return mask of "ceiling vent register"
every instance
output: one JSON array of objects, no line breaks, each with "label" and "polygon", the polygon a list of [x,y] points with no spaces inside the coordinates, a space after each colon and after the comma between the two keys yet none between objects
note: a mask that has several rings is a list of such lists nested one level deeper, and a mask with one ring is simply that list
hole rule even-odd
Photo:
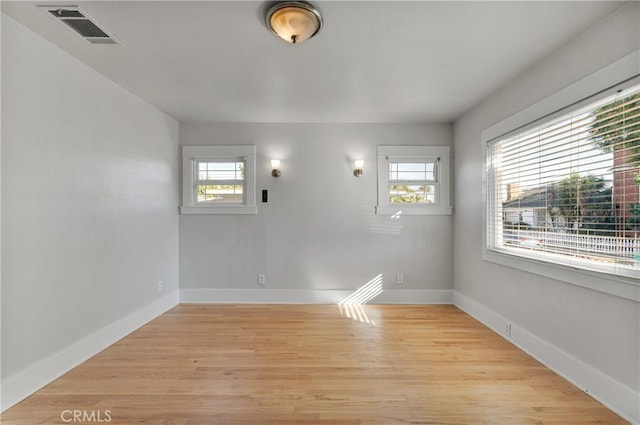
[{"label": "ceiling vent register", "polygon": [[40,6],[52,17],[58,21],[71,29],[89,43],[96,44],[118,44],[116,40],[98,25],[81,10],[76,6]]}]

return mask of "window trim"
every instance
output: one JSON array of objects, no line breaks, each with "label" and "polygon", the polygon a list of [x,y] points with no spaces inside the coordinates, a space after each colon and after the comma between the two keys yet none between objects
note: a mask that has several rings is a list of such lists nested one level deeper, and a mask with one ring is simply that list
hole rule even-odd
[{"label": "window trim", "polygon": [[[210,145],[206,146],[182,146],[182,204],[180,208],[180,214],[257,214],[256,198],[255,165],[256,149],[254,145],[227,146],[223,145]],[[197,161],[236,161],[241,159],[245,162],[243,197],[243,204],[198,205],[195,199],[196,167]]]},{"label": "window trim", "polygon": [[517,269],[634,301],[640,302],[640,279],[612,274],[602,271],[578,267],[554,262],[544,255],[526,256],[521,252],[512,252],[508,249],[493,250],[488,247],[489,238],[488,229],[489,185],[490,181],[487,164],[487,144],[493,140],[539,125],[541,121],[551,120],[570,111],[581,107],[610,95],[612,90],[620,88],[624,89],[637,84],[640,80],[637,64],[640,60],[640,49],[599,70],[511,116],[485,129],[481,136],[482,156],[483,240],[482,257],[486,261]]},{"label": "window trim", "polygon": [[[450,187],[450,146],[416,146],[378,145],[377,152],[378,196],[376,210],[376,214],[396,216],[403,215],[452,215]],[[438,159],[436,166],[436,204],[394,204],[389,201],[390,196],[388,188],[389,184],[389,165],[390,159],[410,161],[422,159]]]}]

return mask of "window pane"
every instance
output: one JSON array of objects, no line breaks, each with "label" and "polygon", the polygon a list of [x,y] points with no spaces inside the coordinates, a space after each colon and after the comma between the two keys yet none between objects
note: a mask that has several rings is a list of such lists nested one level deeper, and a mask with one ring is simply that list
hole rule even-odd
[{"label": "window pane", "polygon": [[409,180],[416,181],[432,182],[435,181],[435,164],[432,162],[391,162],[390,165],[389,181],[405,181]]},{"label": "window pane", "polygon": [[198,180],[244,180],[244,162],[198,162]]},{"label": "window pane", "polygon": [[235,203],[242,204],[243,200],[243,185],[197,185],[197,203]]},{"label": "window pane", "polygon": [[402,203],[410,203],[431,204],[435,203],[435,186],[431,185],[389,185],[390,202],[393,204]]},{"label": "window pane", "polygon": [[615,267],[618,273],[625,274],[624,270],[631,270],[640,258],[640,89],[636,87],[528,131],[496,141],[489,146],[488,157],[490,187],[488,207],[488,244],[491,249],[511,248],[524,255],[534,252],[553,254],[556,261],[588,268],[589,263]]},{"label": "window pane", "polygon": [[398,171],[405,172],[410,172],[414,171],[419,172],[424,172],[426,169],[426,163],[398,163]]},{"label": "window pane", "polygon": [[398,164],[399,163],[389,162],[389,180],[397,180]]}]

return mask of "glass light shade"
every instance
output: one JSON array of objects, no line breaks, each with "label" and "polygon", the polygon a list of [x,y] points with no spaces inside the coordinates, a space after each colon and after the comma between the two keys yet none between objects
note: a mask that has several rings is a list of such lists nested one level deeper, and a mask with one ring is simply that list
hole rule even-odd
[{"label": "glass light shade", "polygon": [[287,42],[296,44],[304,41],[315,35],[320,29],[322,25],[322,20],[317,10],[305,3],[301,2],[286,2],[275,6],[267,13],[267,24],[273,33]]},{"label": "glass light shade", "polygon": [[272,170],[271,175],[274,177],[279,177],[281,174],[279,167],[280,169],[280,160],[274,159],[272,159],[271,162]]},{"label": "glass light shade", "polygon": [[354,167],[355,167],[353,172],[354,176],[359,177],[363,175],[363,170],[364,160],[354,160]]}]

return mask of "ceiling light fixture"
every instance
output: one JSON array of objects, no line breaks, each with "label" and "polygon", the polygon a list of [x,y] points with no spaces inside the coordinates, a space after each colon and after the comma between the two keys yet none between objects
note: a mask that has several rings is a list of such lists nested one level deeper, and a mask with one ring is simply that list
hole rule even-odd
[{"label": "ceiling light fixture", "polygon": [[294,44],[298,44],[312,37],[319,32],[323,25],[323,20],[318,10],[309,3],[300,1],[286,1],[277,3],[268,10],[265,17],[267,26],[275,35],[288,42]]}]

